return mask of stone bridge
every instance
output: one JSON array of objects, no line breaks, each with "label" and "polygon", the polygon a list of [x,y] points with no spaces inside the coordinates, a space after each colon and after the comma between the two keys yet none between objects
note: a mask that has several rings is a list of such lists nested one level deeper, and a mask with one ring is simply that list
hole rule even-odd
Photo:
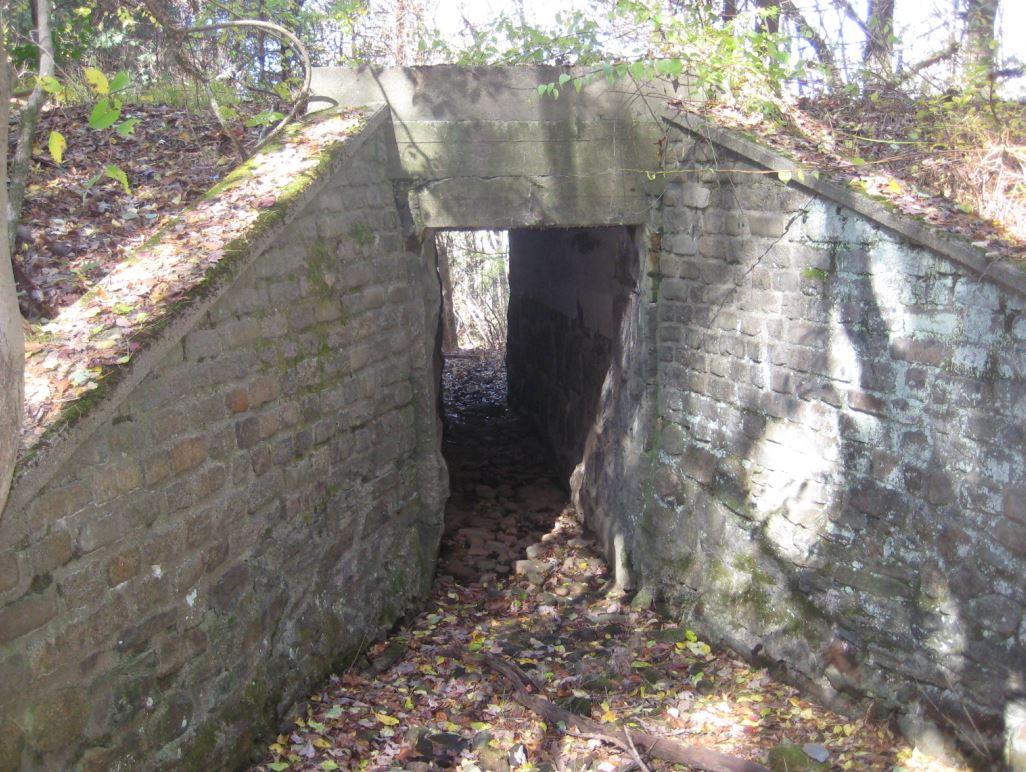
[{"label": "stone bridge", "polygon": [[1017,268],[988,262],[973,247],[810,175],[762,147],[614,82],[539,98],[538,85],[558,81],[561,69],[441,69],[317,72],[314,104],[372,105],[369,117],[274,228],[159,335],[122,381],[67,432],[23,460],[0,526],[0,769],[201,769],[239,764],[309,687],[421,603],[432,578],[447,490],[439,424],[439,292],[433,231],[448,228],[510,229],[509,377],[511,402],[542,429],[582,518],[600,538],[619,583],[687,618],[692,627],[779,671],[836,707],[899,712],[905,731],[926,741],[938,725],[995,749],[1026,690],[1026,278]]}]

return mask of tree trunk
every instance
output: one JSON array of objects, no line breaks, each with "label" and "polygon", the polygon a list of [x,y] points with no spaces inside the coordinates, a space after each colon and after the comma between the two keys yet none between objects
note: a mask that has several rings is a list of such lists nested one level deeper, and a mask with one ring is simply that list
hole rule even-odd
[{"label": "tree trunk", "polygon": [[[20,114],[18,137],[15,153],[10,166],[10,189],[6,208],[7,216],[7,237],[8,249],[13,250],[16,227],[20,218],[31,165],[32,145],[40,111],[47,98],[47,94],[37,83]],[[36,23],[36,41],[39,52],[39,77],[54,76],[55,70],[51,29],[51,0],[33,0]]]},{"label": "tree trunk", "polygon": [[995,27],[999,0],[965,0],[966,40],[966,66],[971,74],[992,74],[996,68],[995,57]]},{"label": "tree trunk", "polygon": [[[0,518],[2,518],[19,445],[19,431],[23,408],[23,395],[24,341],[10,257],[7,219],[0,216]],[[0,36],[0,147],[6,148],[8,139],[8,122],[12,85],[12,75],[3,41]],[[0,166],[0,212],[7,210],[7,175],[5,163]]]},{"label": "tree trunk", "polygon": [[759,9],[770,11],[776,9],[778,13],[768,16],[760,26],[764,27],[765,31],[774,34],[779,32],[779,19],[780,3],[776,0],[756,0],[756,4]]},{"label": "tree trunk", "polygon": [[894,18],[895,0],[870,0],[867,27],[867,38],[863,58],[863,63],[885,73],[890,73],[893,68],[894,26]]},{"label": "tree trunk", "polygon": [[442,302],[442,347],[445,354],[459,349],[456,320],[453,303],[453,292],[449,262],[448,248],[443,239],[439,238],[436,245],[438,257],[438,268],[441,286]]},{"label": "tree trunk", "polygon": [[783,16],[793,22],[799,35],[813,48],[819,61],[823,68],[827,82],[832,88],[841,86],[837,65],[831,47],[815,28],[813,28],[799,8],[795,5],[794,0],[780,0],[780,11]]}]

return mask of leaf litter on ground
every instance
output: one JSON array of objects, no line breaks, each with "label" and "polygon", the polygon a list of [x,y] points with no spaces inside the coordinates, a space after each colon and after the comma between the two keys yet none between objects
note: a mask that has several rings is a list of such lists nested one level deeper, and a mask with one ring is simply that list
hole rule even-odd
[{"label": "leaf litter on ground", "polygon": [[[409,625],[374,643],[343,671],[330,676],[269,745],[264,760],[253,770],[457,770],[489,772],[551,770],[611,772],[630,768],[632,754],[593,737],[575,735],[560,726],[549,726],[517,701],[508,684],[481,664],[482,654],[514,663],[540,685],[543,698],[619,731],[626,727],[765,764],[772,748],[790,742],[834,770],[955,770],[912,750],[884,721],[832,713],[762,668],[703,640],[685,619],[673,621],[613,590],[607,565],[558,486],[533,435],[505,407],[505,376],[500,353],[461,354],[446,362],[446,457],[451,469],[453,495],[447,507],[440,568],[428,606]],[[676,768],[645,757],[649,770]]]},{"label": "leaf litter on ground", "polygon": [[[771,117],[727,103],[709,102],[697,106],[698,111],[725,126],[753,134],[761,141],[836,182],[888,203],[903,213],[945,231],[958,234],[984,251],[987,258],[1026,265],[1026,112],[1021,102],[998,102],[959,110],[938,100],[915,99],[897,90],[888,93],[859,95],[826,94],[776,102],[777,115]],[[677,107],[691,107],[680,101]]]},{"label": "leaf litter on ground", "polygon": [[[226,255],[226,248],[245,234],[260,215],[276,204],[281,193],[316,166],[323,153],[355,132],[365,119],[361,110],[340,111],[299,124],[279,143],[250,160],[249,173],[239,175],[223,188],[203,196],[237,164],[220,152],[226,149],[209,126],[186,111],[159,107],[132,107],[124,114],[140,119],[131,138],[106,137],[79,127],[83,117],[70,108],[48,112],[39,131],[40,138],[57,125],[70,138],[62,167],[47,161],[43,149],[34,155],[40,172],[34,176],[25,207],[23,237],[15,260],[32,285],[27,292],[52,318],[39,318],[26,343],[25,413],[22,423],[22,447],[31,447],[62,414],[64,408],[97,388],[114,371],[130,363],[147,342],[147,333],[172,315]],[[115,179],[99,183],[82,200],[84,181],[115,159],[127,174],[132,192],[126,196]]]}]

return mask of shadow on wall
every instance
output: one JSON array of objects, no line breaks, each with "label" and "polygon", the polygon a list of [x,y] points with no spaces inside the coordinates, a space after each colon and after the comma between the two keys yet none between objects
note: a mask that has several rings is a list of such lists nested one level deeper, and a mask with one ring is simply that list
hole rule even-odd
[{"label": "shadow on wall", "polygon": [[1021,694],[1024,667],[1023,626],[1026,499],[1008,487],[1026,479],[1023,456],[1026,350],[1023,298],[978,281],[951,261],[908,242],[854,212],[766,178],[761,167],[684,135],[672,148],[686,172],[666,190],[659,308],[659,449],[652,471],[653,490],[633,547],[644,580],[660,590],[672,605],[739,649],[787,668],[790,675],[841,706],[868,693],[882,710],[906,711],[905,730],[921,736],[937,724],[980,753],[994,752],[1005,706]]},{"label": "shadow on wall", "polygon": [[570,489],[575,507],[586,515],[587,525],[597,533],[614,567],[616,582],[629,585],[624,522],[617,514],[640,495],[640,477],[633,468],[643,460],[639,442],[644,385],[640,376],[641,306],[638,286],[644,252],[639,249],[639,227],[610,227],[512,231],[510,239],[510,301],[507,355],[511,407],[530,419],[553,448],[559,477]]}]

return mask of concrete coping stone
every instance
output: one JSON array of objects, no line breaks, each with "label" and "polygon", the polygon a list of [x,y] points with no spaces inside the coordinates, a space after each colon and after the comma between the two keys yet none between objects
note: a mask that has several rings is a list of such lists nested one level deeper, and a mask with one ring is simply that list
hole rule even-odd
[{"label": "concrete coping stone", "polygon": [[[811,176],[807,167],[802,167],[790,158],[690,112],[676,113],[672,115],[663,114],[663,121],[673,127],[702,137],[773,172],[792,173],[792,177],[786,184],[791,187],[807,190],[848,208],[868,218],[909,241],[931,250],[970,270],[978,279],[993,282],[1026,298],[1026,273],[1008,262],[988,259],[982,249],[974,246],[962,236],[947,233],[939,228],[921,222],[911,216],[895,211],[857,191],[851,190],[832,181]],[[804,174],[801,180],[796,177],[800,171]]]}]

